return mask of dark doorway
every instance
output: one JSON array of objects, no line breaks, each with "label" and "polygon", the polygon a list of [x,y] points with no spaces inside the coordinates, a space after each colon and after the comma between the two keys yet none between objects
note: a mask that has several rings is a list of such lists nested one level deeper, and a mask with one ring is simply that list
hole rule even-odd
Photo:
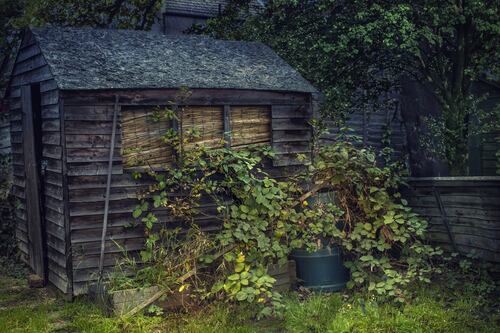
[{"label": "dark doorway", "polygon": [[47,263],[46,248],[45,225],[43,207],[43,195],[44,191],[43,187],[42,160],[42,130],[41,101],[40,84],[34,84],[29,86],[22,86],[21,93],[23,116],[23,141],[25,172],[25,185],[26,213],[28,229],[29,263],[35,274],[47,282]]}]

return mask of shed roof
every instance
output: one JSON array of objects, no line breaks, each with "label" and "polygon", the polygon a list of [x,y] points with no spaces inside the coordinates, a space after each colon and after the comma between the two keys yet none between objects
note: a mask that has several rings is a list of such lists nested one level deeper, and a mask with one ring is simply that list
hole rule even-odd
[{"label": "shed roof", "polygon": [[183,86],[191,88],[240,89],[311,92],[316,92],[315,88],[296,71],[269,48],[263,44],[253,42],[225,41],[199,36],[170,36],[140,31],[81,28],[63,28],[48,27],[31,29],[51,70],[60,89],[80,90],[99,89],[176,88]]}]

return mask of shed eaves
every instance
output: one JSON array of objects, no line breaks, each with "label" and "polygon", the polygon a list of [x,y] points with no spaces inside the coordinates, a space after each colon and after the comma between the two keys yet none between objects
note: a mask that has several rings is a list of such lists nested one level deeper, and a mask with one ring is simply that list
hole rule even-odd
[{"label": "shed eaves", "polygon": [[31,29],[51,70],[60,89],[75,90],[106,89],[171,88],[178,88],[184,86],[191,88],[240,89],[310,92],[316,92],[315,88],[296,71],[269,48],[262,43],[216,40],[211,38],[198,36],[170,36],[140,31],[81,28],[65,28],[48,27]]}]

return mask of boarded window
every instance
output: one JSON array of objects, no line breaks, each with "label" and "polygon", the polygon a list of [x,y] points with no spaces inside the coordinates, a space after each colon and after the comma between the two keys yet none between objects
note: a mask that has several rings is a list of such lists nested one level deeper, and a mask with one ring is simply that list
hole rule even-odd
[{"label": "boarded window", "polygon": [[189,142],[185,147],[188,148],[195,145],[203,145],[212,148],[222,147],[224,144],[224,116],[223,107],[215,106],[188,106],[190,107],[183,107],[181,123],[183,134],[188,136]]},{"label": "boarded window", "polygon": [[[162,141],[162,137],[168,129],[173,127],[172,121],[165,120],[155,121],[152,116],[154,110],[150,107],[122,108],[122,153],[124,168],[142,168],[151,167],[156,169],[171,165],[174,159],[174,150]],[[188,142],[184,148],[188,149],[197,145],[201,145],[212,148],[219,148],[224,146],[224,106],[187,106],[182,108],[179,121],[179,129]],[[262,145],[271,143],[271,108],[267,106],[230,106],[230,135],[232,147],[241,147],[253,144]]]},{"label": "boarded window", "polygon": [[254,144],[269,144],[271,141],[271,109],[267,106],[231,106],[230,116],[231,130],[231,146],[236,147]]},{"label": "boarded window", "polygon": [[172,126],[171,121],[164,119],[157,121],[153,120],[153,108],[138,108],[122,109],[122,153],[123,163],[125,168],[146,168],[144,167],[161,168],[172,164],[173,158],[173,149],[163,142],[162,137],[166,132]]}]

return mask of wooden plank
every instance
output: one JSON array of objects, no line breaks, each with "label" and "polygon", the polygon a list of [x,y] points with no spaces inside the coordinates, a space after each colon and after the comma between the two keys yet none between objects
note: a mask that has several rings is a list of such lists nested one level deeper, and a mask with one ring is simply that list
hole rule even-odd
[{"label": "wooden plank", "polygon": [[64,232],[65,252],[66,262],[65,260],[66,274],[68,281],[68,292],[72,295],[74,294],[73,277],[73,264],[72,255],[71,232],[71,226],[70,215],[68,204],[69,200],[67,156],[67,152],[66,139],[67,135],[66,131],[65,114],[66,107],[64,99],[61,98],[59,102],[59,111],[61,130],[61,136],[65,139],[61,140],[62,156],[62,173],[61,178],[63,193],[63,210]]},{"label": "wooden plank", "polygon": [[301,142],[305,141],[309,142],[312,136],[312,134],[310,130],[273,130],[273,135],[272,139],[273,143],[286,142],[297,142],[295,141]]},{"label": "wooden plank", "polygon": [[42,156],[55,159],[60,159],[62,155],[62,150],[61,146],[44,145],[43,148]]},{"label": "wooden plank", "polygon": [[295,141],[291,141],[289,142],[284,142],[274,143],[273,148],[276,153],[281,154],[300,154],[304,153],[305,154],[309,154],[311,153],[311,149],[310,144],[308,141],[301,141],[293,142]]},{"label": "wooden plank", "polygon": [[49,120],[44,120],[42,123],[42,130],[45,132],[58,132],[61,130],[61,126],[59,120],[60,119],[53,119]]},{"label": "wooden plank", "polygon": [[67,134],[106,134],[110,135],[112,123],[111,122],[95,121],[75,121],[65,120],[65,126],[66,126],[65,130]]},{"label": "wooden plank", "polygon": [[231,145],[231,118],[230,116],[231,108],[228,104],[224,105],[224,135],[225,147],[230,147]]},{"label": "wooden plank", "polygon": [[33,122],[32,95],[30,86],[23,86],[22,89],[23,124],[24,132],[24,149],[26,181],[26,194],[27,214],[30,238],[29,251],[29,255],[30,265],[33,269],[42,279],[46,279],[45,256],[46,258],[43,233],[43,221],[41,217],[40,186],[37,158],[35,149],[36,145],[35,131]]},{"label": "wooden plank", "polygon": [[[108,161],[109,157],[109,148],[67,148],[67,163],[84,162],[104,162]],[[122,159],[121,154],[121,148],[114,149],[114,156],[113,160],[120,163]]]},{"label": "wooden plank", "polygon": [[50,90],[52,91],[47,91],[42,93],[41,96],[41,105],[45,106],[48,105],[53,105],[58,104],[59,98],[59,91],[57,90]]},{"label": "wooden plank", "polygon": [[113,106],[86,105],[84,106],[79,105],[77,106],[67,106],[65,109],[65,119],[68,120],[96,121],[112,121],[113,110]]},{"label": "wooden plank", "polygon": [[61,143],[61,137],[60,133],[44,133],[42,136],[42,142],[43,144],[54,145],[60,145]]},{"label": "wooden plank", "polygon": [[[111,133],[107,134],[91,134],[87,135],[71,134],[67,134],[65,137],[66,141],[66,145],[68,149],[81,148],[109,148],[111,139]],[[121,133],[116,134],[116,147],[121,149]]]},{"label": "wooden plank", "polygon": [[291,118],[287,119],[273,119],[272,123],[272,127],[273,131],[276,130],[308,130],[310,129],[310,125],[308,124],[306,119],[302,118]]},{"label": "wooden plank", "polygon": [[278,119],[282,118],[286,119],[291,118],[305,118],[307,119],[311,117],[309,105],[273,105],[272,114],[272,119]]},{"label": "wooden plank", "polygon": [[13,78],[10,85],[15,87],[37,82],[45,81],[53,78],[52,74],[49,67],[47,66],[41,68],[15,76]]},{"label": "wooden plank", "polygon": [[53,79],[49,79],[51,80],[42,81],[40,84],[40,89],[41,93],[47,92],[53,90],[57,90],[58,88],[57,82]]},{"label": "wooden plank", "polygon": [[39,46],[33,43],[30,46],[20,49],[16,60],[17,62],[21,62],[30,58],[32,58],[37,55],[41,53]]},{"label": "wooden plank", "polygon": [[46,105],[42,107],[42,118],[45,119],[59,119],[59,108],[58,104],[53,104],[55,105]]},{"label": "wooden plank", "polygon": [[46,61],[45,60],[41,54],[38,54],[38,55],[31,57],[21,61],[18,58],[14,68],[13,73],[14,76],[29,72],[39,68],[47,65]]},{"label": "wooden plank", "polygon": [[[192,94],[186,103],[189,105],[204,105],[208,106],[229,104],[230,105],[262,105],[297,104],[301,105],[309,103],[309,94],[300,93],[265,91],[229,89],[192,89]],[[120,105],[170,105],[171,101],[176,101],[179,91],[178,89],[145,89],[143,90],[116,90],[84,91],[65,91],[64,95],[67,99],[67,105],[114,105],[115,94],[120,97]]]}]

